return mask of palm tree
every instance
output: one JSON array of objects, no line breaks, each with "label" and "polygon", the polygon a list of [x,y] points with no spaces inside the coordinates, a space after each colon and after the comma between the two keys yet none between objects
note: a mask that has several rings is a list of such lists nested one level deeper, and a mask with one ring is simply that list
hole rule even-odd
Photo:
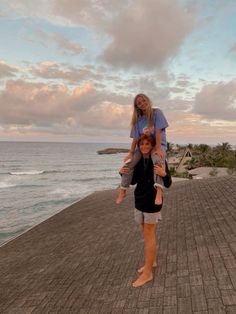
[{"label": "palm tree", "polygon": [[167,152],[171,152],[173,149],[174,144],[170,142],[167,142]]},{"label": "palm tree", "polygon": [[228,173],[231,174],[235,172],[236,172],[236,151],[234,151],[232,155],[232,157],[231,155],[228,161]]},{"label": "palm tree", "polygon": [[227,167],[228,161],[229,158],[232,152],[231,151],[231,145],[227,142],[223,142],[222,144],[218,144],[214,149],[213,151],[216,162],[216,166],[223,167]]},{"label": "palm tree", "polygon": [[186,161],[185,164],[188,165],[187,168],[189,170],[196,168],[200,166],[200,163],[198,158],[192,157],[191,159]]},{"label": "palm tree", "polygon": [[231,145],[227,142],[223,142],[222,144],[218,144],[216,147],[216,148],[218,151],[220,153],[225,156],[231,149]]},{"label": "palm tree", "polygon": [[199,144],[198,146],[198,150],[199,150],[201,154],[205,154],[206,153],[210,150],[210,146],[206,144]]}]

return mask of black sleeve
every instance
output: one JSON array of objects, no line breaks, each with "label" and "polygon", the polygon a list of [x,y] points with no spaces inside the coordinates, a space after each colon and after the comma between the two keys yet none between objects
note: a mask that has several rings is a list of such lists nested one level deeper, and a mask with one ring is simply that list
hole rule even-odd
[{"label": "black sleeve", "polygon": [[129,184],[133,185],[137,184],[137,168],[135,165],[134,170],[131,183]]},{"label": "black sleeve", "polygon": [[166,170],[165,168],[166,172],[166,176],[164,177],[163,178],[163,182],[165,187],[168,188],[171,186],[172,182],[171,173],[170,175],[170,170],[169,170],[167,162],[165,162],[165,166]]}]

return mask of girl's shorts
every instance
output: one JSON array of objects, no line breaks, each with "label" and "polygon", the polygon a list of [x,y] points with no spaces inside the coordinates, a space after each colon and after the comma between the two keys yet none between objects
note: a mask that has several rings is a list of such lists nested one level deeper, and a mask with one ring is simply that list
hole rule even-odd
[{"label": "girl's shorts", "polygon": [[158,221],[162,220],[161,211],[152,213],[143,212],[135,208],[134,211],[134,215],[135,221],[139,224],[144,224],[142,223],[149,224],[156,224]]}]

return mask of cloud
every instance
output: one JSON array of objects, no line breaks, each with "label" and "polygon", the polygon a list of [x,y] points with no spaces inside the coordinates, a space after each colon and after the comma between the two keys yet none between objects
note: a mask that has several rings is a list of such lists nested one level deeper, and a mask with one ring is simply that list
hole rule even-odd
[{"label": "cloud", "polygon": [[236,53],[236,43],[233,45],[232,46],[229,50],[229,53]]},{"label": "cloud", "polygon": [[[72,24],[83,26],[102,37],[102,47],[106,41],[107,46],[100,56],[102,60],[116,67],[127,68],[135,67],[152,69],[154,67],[160,67],[170,58],[175,56],[184,40],[189,33],[193,28],[195,11],[191,9],[194,13],[192,14],[176,0],[163,0],[159,1],[153,0],[111,0],[91,1],[83,0],[79,1],[75,0],[55,0],[52,2],[43,1],[41,5],[28,4],[28,1],[23,0],[19,3],[15,1],[8,5],[14,12],[23,15],[42,17],[50,21],[50,23],[56,23],[60,18]],[[73,42],[62,36],[54,33],[48,34],[41,30],[38,30],[37,34],[48,41],[54,41],[63,52],[75,55],[84,52],[84,48],[79,43]]]},{"label": "cloud", "polygon": [[37,66],[35,66],[31,67],[31,71],[33,75],[47,79],[58,79],[65,80],[69,82],[72,82],[77,83],[84,80],[97,80],[101,81],[104,77],[102,73],[101,73],[92,66],[88,65],[84,65],[81,67],[76,68],[74,67],[63,65],[55,62],[47,61],[42,61],[37,64]]},{"label": "cloud", "polygon": [[46,0],[36,1],[20,0],[1,0],[1,6],[4,6],[4,15],[15,17],[30,17],[43,19],[55,25],[66,26],[82,25],[100,31],[104,29],[108,22],[111,22],[112,17],[116,15],[118,11],[127,6],[127,0],[108,0],[110,1],[104,0],[97,1],[91,0],[71,0],[67,1],[63,0],[54,0],[50,1]]},{"label": "cloud", "polygon": [[170,125],[167,130],[167,140],[171,142],[183,144],[190,143],[203,143],[216,144],[222,142],[226,142],[235,143],[236,122],[231,122],[217,123],[205,120],[200,114],[193,113],[189,112],[185,112],[178,110],[173,109],[173,110],[164,112]]},{"label": "cloud", "polygon": [[191,84],[190,80],[179,80],[176,82],[176,86],[181,87],[187,87]]},{"label": "cloud", "polygon": [[194,112],[200,114],[204,117],[209,118],[207,119],[230,120],[228,121],[236,120],[236,79],[235,79],[227,83],[219,82],[221,83],[211,84],[204,86],[200,92],[196,94],[195,101],[193,109]]},{"label": "cloud", "polygon": [[[107,138],[128,141],[133,97],[126,97],[114,94],[109,94],[96,90],[90,82],[71,88],[61,84],[54,85],[50,85],[43,83],[32,83],[21,80],[14,81],[10,79],[6,84],[5,89],[0,92],[0,116],[1,134],[7,138],[43,138],[60,139],[62,135],[72,140],[76,140],[85,138],[90,139]],[[173,100],[166,100],[153,104],[162,109],[169,122],[170,126],[167,131],[167,135],[168,141],[179,143],[188,142],[214,142],[217,135],[218,142],[225,141],[233,141],[236,130],[235,122],[225,122],[209,121],[200,114],[189,111],[193,102],[177,99]]]},{"label": "cloud", "polygon": [[41,29],[34,30],[37,37],[42,40],[43,44],[46,42],[50,43],[54,42],[60,50],[64,53],[72,55],[77,55],[85,52],[85,48],[83,47],[78,43],[70,41],[69,39],[60,34],[56,33],[48,33]]},{"label": "cloud", "polygon": [[[81,110],[90,105],[86,101],[86,95],[90,95],[94,93],[93,87],[88,83],[80,87],[76,87],[72,92],[64,85],[49,85],[41,83],[31,83],[21,80],[15,81],[7,81],[5,88],[0,95],[0,122],[3,124],[13,124],[28,125],[49,126],[58,123],[64,123],[68,117],[74,114],[74,108],[79,106]],[[87,97],[87,101],[89,101],[89,97]]]},{"label": "cloud", "polygon": [[130,92],[134,95],[139,94],[137,93],[142,93],[146,94],[149,98],[153,100],[158,98],[162,98],[168,96],[169,91],[168,88],[163,87],[162,89],[158,87],[156,78],[152,75],[146,75],[144,76],[138,76],[131,79],[126,83],[126,85]]},{"label": "cloud", "polygon": [[185,100],[180,98],[176,98],[174,99],[168,99],[160,101],[158,106],[165,112],[166,111],[170,112],[175,111],[173,112],[179,111],[180,116],[182,113],[185,114],[185,112],[189,112],[192,109],[193,103],[192,101]]},{"label": "cloud", "polygon": [[155,103],[168,98],[170,94],[173,90],[173,88],[168,87],[174,79],[174,75],[163,69],[160,70],[148,72],[148,73],[140,75],[132,75],[132,77],[128,80],[125,83],[126,88],[134,95],[138,94],[139,93],[143,93],[145,94]]},{"label": "cloud", "polygon": [[124,106],[120,104],[114,102],[108,101],[104,101],[98,105],[90,107],[89,110],[80,115],[79,120],[85,126],[94,128],[96,125],[96,128],[113,130],[120,129],[126,129],[129,125],[129,121],[131,117],[131,113],[132,109],[131,106]]},{"label": "cloud", "polygon": [[131,112],[131,106],[125,106],[126,98],[115,95],[108,95],[95,90],[92,84],[89,82],[71,89],[64,85],[49,85],[42,83],[30,83],[22,80],[12,81],[7,82],[5,88],[0,94],[0,122],[4,128],[15,127],[22,130],[35,130],[50,129],[52,133],[60,131],[62,133],[83,131],[83,128],[98,129],[121,129],[129,124],[129,116]]},{"label": "cloud", "polygon": [[43,0],[38,1],[18,0],[10,0],[12,1],[5,0],[1,0],[1,7],[4,8],[4,13],[3,11],[4,16],[16,18],[25,17],[23,18],[28,17],[44,19],[50,22],[51,23],[68,25],[68,21],[67,21],[61,17],[55,16],[52,12],[52,3],[54,0],[53,1]]},{"label": "cloud", "polygon": [[19,70],[15,67],[11,66],[7,64],[3,61],[0,60],[0,78],[10,77],[15,76],[18,71]]},{"label": "cloud", "polygon": [[86,25],[87,27],[95,29],[101,31],[107,28],[108,24],[112,23],[113,17],[116,16],[119,11],[127,7],[129,1],[125,0],[119,0],[121,1],[113,0],[103,0],[97,1],[89,0],[79,0],[81,1],[74,0],[70,0],[69,5],[67,0],[55,0],[52,7],[52,11],[55,15],[59,15],[65,18],[71,22],[78,25]]},{"label": "cloud", "polygon": [[177,2],[168,0],[164,1],[147,0],[141,0],[137,1],[133,1],[128,9],[120,12],[113,22],[108,32],[113,40],[104,52],[103,59],[114,66],[126,67],[136,67],[153,68],[161,65],[170,57],[175,55],[184,39],[191,30],[193,26],[193,21],[188,13],[177,5]]}]

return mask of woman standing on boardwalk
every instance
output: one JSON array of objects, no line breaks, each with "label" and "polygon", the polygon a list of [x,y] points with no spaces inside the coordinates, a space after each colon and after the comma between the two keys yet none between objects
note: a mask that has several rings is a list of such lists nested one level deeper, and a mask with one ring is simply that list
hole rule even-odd
[{"label": "woman standing on boardwalk", "polygon": [[[154,144],[154,140],[152,136],[148,135],[142,135],[138,142],[138,146],[142,155],[140,160],[135,167],[133,175],[132,184],[137,184],[134,192],[135,200],[135,209],[134,211],[135,221],[140,224],[143,232],[145,247],[145,265],[138,270],[140,276],[132,283],[133,287],[138,287],[153,279],[153,274],[152,267],[156,265],[156,224],[160,217],[160,211],[163,204],[155,205],[156,190],[153,183],[154,183],[153,174],[163,177],[164,186],[168,188],[171,184],[171,179],[170,175],[166,173],[168,167],[157,165],[153,166],[151,154]],[[130,171],[126,165],[120,169],[120,174],[126,174]]]}]

